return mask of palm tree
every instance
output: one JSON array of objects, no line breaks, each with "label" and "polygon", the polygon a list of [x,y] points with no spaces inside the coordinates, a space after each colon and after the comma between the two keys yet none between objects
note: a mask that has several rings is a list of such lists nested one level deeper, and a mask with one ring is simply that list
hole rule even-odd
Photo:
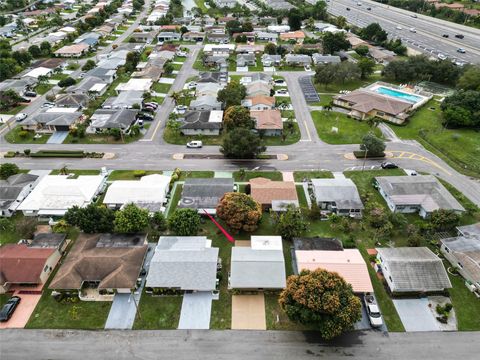
[{"label": "palm tree", "polygon": [[182,97],[182,96],[181,92],[179,92],[173,91],[170,95],[170,96],[173,100],[176,106],[178,103],[178,102]]},{"label": "palm tree", "polygon": [[374,128],[375,128],[380,124],[381,120],[379,118],[375,117],[369,117],[365,120],[369,127],[373,129]]}]

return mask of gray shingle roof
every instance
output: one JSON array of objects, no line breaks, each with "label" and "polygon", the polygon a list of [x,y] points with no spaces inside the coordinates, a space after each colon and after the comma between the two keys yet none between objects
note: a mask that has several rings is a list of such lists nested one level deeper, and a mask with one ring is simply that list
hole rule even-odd
[{"label": "gray shingle roof", "polygon": [[364,207],[355,184],[351,179],[312,179],[311,181],[314,187],[314,191],[317,202],[335,202],[338,209],[363,209]]},{"label": "gray shingle roof", "polygon": [[202,179],[187,179],[183,187],[182,196],[178,206],[182,208],[204,209],[203,208],[209,209],[216,208],[220,199],[224,194],[233,190],[233,179],[229,178],[208,178]]}]

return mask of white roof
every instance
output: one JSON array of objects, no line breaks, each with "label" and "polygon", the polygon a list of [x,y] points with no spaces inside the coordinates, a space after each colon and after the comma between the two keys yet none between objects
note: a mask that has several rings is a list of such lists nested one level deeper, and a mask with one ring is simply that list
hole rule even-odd
[{"label": "white roof", "polygon": [[28,72],[27,74],[23,75],[23,77],[30,77],[37,78],[41,76],[45,76],[50,74],[51,72],[52,74],[52,69],[43,67],[37,67],[39,68],[35,68]]},{"label": "white roof", "polygon": [[74,179],[68,177],[68,175],[48,175],[43,177],[35,188],[19,206],[17,210],[26,211],[38,211],[44,214],[58,215],[62,215],[70,208],[74,206],[84,207],[91,202],[103,184],[105,179],[104,175],[82,175]]},{"label": "white roof", "polygon": [[64,27],[58,30],[65,32],[70,33],[77,31],[76,30],[75,28],[70,26],[65,26],[67,27]]},{"label": "white roof", "polygon": [[74,113],[79,109],[75,108],[71,108],[57,107],[52,107],[54,108],[50,108],[45,111],[47,113]]},{"label": "white roof", "polygon": [[102,91],[106,86],[107,88],[107,84],[99,83],[97,83],[95,84],[91,87],[89,91],[96,92],[98,92]]},{"label": "white roof", "polygon": [[144,176],[139,180],[123,180],[113,181],[107,191],[103,202],[106,204],[121,204],[143,202],[154,203],[158,203],[162,204],[165,200],[166,194],[168,191],[170,181],[170,177],[168,176],[157,174],[150,175]]},{"label": "white roof", "polygon": [[147,91],[151,88],[152,84],[152,80],[150,79],[140,79],[132,78],[134,79],[130,79],[127,83],[120,83],[116,88],[117,91],[127,91],[131,90],[138,91]]},{"label": "white roof", "polygon": [[282,251],[283,250],[282,241],[282,237],[280,236],[251,236],[251,248],[255,250],[278,250]]},{"label": "white roof", "polygon": [[206,44],[204,47],[204,52],[212,52],[214,48],[215,49],[228,49],[229,51],[233,51],[235,48],[235,44]]},{"label": "white roof", "polygon": [[219,110],[212,110],[211,112],[210,110],[209,122],[214,123],[221,123],[223,119],[223,111]]}]

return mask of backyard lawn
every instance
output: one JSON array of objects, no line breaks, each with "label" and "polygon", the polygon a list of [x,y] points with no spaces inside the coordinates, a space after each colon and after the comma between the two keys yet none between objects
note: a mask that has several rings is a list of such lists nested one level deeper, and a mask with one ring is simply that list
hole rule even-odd
[{"label": "backyard lawn", "polygon": [[[136,176],[135,175],[135,170],[115,170],[110,173],[110,174],[107,180],[109,181],[120,180],[138,180],[141,178]],[[145,175],[158,174],[162,174],[162,171],[150,170],[146,171],[145,170]]]},{"label": "backyard lawn", "polygon": [[155,297],[143,292],[139,305],[138,310],[134,324],[133,329],[137,330],[142,329],[142,330],[155,329],[177,329],[179,321],[183,296],[167,296]]},{"label": "backyard lawn", "polygon": [[[346,114],[330,111],[314,111],[311,113],[319,138],[329,144],[357,144],[361,143],[363,136],[373,130],[377,137],[381,137],[381,131],[377,128],[373,129],[365,122],[360,121],[348,118]],[[333,127],[338,129],[337,133],[332,132]]]},{"label": "backyard lawn", "polygon": [[[451,300],[454,307],[457,319],[458,330],[463,331],[480,331],[480,301],[474,294],[470,292],[464,284],[464,279],[460,276],[453,276],[449,274],[450,280],[453,287],[448,290],[450,295]],[[446,267],[451,266],[447,261],[445,264]]]}]

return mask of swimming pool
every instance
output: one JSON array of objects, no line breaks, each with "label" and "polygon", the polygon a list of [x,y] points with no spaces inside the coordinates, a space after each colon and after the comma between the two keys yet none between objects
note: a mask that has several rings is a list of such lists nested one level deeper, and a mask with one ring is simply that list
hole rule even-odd
[{"label": "swimming pool", "polygon": [[413,103],[417,103],[421,101],[422,101],[422,97],[404,92],[381,86],[380,86],[375,89],[376,93],[377,92],[384,95],[395,97],[408,102]]}]

